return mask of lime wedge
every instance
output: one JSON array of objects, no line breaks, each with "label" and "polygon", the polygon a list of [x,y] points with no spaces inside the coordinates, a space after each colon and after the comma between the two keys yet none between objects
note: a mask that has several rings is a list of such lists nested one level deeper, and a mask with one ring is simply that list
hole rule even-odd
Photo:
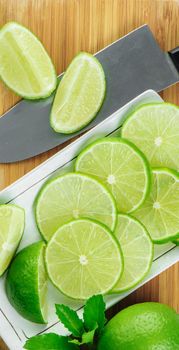
[{"label": "lime wedge", "polygon": [[105,184],[112,193],[116,201],[117,205],[118,211],[123,212],[132,212],[142,204],[149,192],[151,179],[150,168],[143,154],[133,145],[126,140],[118,138],[104,138],[95,142],[86,148],[78,157],[76,163],[76,170],[94,176],[104,184]]},{"label": "lime wedge", "polygon": [[134,214],[146,227],[152,239],[156,243],[164,243],[178,237],[179,235],[179,173],[169,169],[165,169],[159,168],[153,170],[153,184],[151,192],[149,197],[142,206]]},{"label": "lime wedge", "polygon": [[114,233],[118,240],[120,244],[123,253],[124,261],[124,270],[121,278],[115,286],[111,292],[112,293],[120,293],[128,290],[132,288],[142,281],[149,271],[151,267],[153,256],[153,244],[149,235],[147,231],[143,225],[139,221],[134,218],[126,214],[122,214],[118,216],[118,220],[116,228]]},{"label": "lime wedge", "polygon": [[13,22],[8,22],[0,31],[0,76],[6,85],[20,96],[29,99],[35,99],[44,98],[50,95],[54,90],[57,83],[57,79],[54,67],[48,55],[40,41],[29,30],[17,23]]},{"label": "lime wedge", "polygon": [[36,208],[36,218],[38,227],[43,237],[48,241],[59,227],[71,220],[81,217],[94,219],[104,224],[112,230],[114,230],[116,222],[116,209],[114,199],[105,187],[93,178],[79,173],[68,173],[50,181],[44,186],[37,197]]},{"label": "lime wedge", "polygon": [[25,222],[25,214],[23,209],[17,206],[13,205],[0,205],[0,276],[3,274],[9,265],[16,250],[19,244],[23,234]]},{"label": "lime wedge", "polygon": [[104,71],[98,60],[90,54],[83,52],[75,57],[68,68],[59,85],[52,108],[50,121],[52,128],[57,132],[68,134],[81,129],[89,123],[96,115],[101,106],[104,99],[106,87]]},{"label": "lime wedge", "polygon": [[19,252],[12,262],[7,275],[6,284],[6,290],[9,301],[19,314],[24,317],[24,318],[36,323],[46,323],[47,313],[47,304],[46,300],[47,290],[47,276],[44,264],[44,258],[45,246],[44,242],[37,242],[25,248]]},{"label": "lime wedge", "polygon": [[179,171],[179,109],[177,106],[167,103],[155,103],[142,106],[135,110],[135,112],[127,119],[122,128],[122,137],[126,138],[135,144],[146,156],[153,167],[166,167],[175,169]]},{"label": "lime wedge", "polygon": [[64,294],[75,299],[86,299],[96,294],[105,294],[111,290],[120,278],[123,268],[123,261],[119,245],[114,237],[106,227],[91,220],[83,219],[78,219],[80,220],[73,221],[59,228],[48,243],[46,253],[46,262],[48,275],[55,286]]}]

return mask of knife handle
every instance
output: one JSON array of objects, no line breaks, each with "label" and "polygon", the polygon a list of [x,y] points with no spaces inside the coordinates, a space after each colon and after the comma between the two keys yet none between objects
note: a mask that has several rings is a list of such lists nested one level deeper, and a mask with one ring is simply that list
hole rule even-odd
[{"label": "knife handle", "polygon": [[168,52],[170,57],[172,60],[178,72],[179,72],[179,46],[175,48]]}]

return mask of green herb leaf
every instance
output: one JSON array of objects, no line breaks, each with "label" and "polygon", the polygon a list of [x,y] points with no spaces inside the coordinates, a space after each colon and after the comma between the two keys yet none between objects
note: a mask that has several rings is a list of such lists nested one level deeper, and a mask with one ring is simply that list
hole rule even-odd
[{"label": "green herb leaf", "polygon": [[70,344],[68,341],[68,337],[58,336],[59,335],[53,333],[49,333],[49,334],[42,335],[33,337],[28,340],[24,346],[24,349],[33,350],[77,350],[77,348],[74,344]]},{"label": "green herb leaf", "polygon": [[56,313],[60,320],[67,329],[71,332],[74,337],[76,337],[80,338],[84,332],[84,328],[82,320],[79,318],[77,312],[62,304],[58,305],[56,305]]},{"label": "green herb leaf", "polygon": [[88,332],[84,332],[82,336],[82,340],[80,341],[76,339],[70,340],[69,339],[69,343],[75,344],[79,346],[81,345],[88,344],[93,344],[95,333],[96,329],[93,330]]},{"label": "green herb leaf", "polygon": [[84,308],[84,312],[83,316],[84,320],[84,325],[86,330],[91,331],[95,329],[96,325],[98,325],[98,333],[100,333],[104,327],[105,323],[106,323],[105,312],[105,303],[103,299],[102,295],[98,295],[91,297],[86,303],[86,304]]}]

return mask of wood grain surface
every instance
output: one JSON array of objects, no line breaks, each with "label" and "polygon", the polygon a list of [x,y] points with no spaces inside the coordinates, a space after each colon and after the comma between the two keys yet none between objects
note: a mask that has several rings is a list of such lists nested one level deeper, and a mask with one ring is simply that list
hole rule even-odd
[{"label": "wood grain surface", "polygon": [[[88,51],[93,53],[132,30],[145,23],[149,25],[160,45],[162,49],[167,51],[179,45],[179,0],[0,0],[0,27],[9,21],[17,21],[32,30],[41,40],[52,58],[58,73],[61,73],[67,66],[75,54],[82,50]],[[179,312],[179,263],[178,263],[114,307],[108,312],[109,318],[124,306],[138,302],[149,301],[157,301],[168,304],[173,307]],[[52,155],[60,148],[55,149],[40,156],[19,163],[8,165],[0,165],[0,190],[4,188],[22,176]],[[18,101],[18,97],[11,92],[0,82],[0,116]],[[162,96],[164,100],[179,104],[179,85],[175,85],[162,92]],[[7,350],[6,346],[0,340],[0,350]]]}]

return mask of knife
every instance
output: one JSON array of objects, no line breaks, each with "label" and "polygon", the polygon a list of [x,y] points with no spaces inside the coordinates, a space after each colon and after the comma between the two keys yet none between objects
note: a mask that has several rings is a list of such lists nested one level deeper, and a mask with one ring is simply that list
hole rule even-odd
[{"label": "knife", "polygon": [[[160,48],[148,26],[144,25],[111,44],[97,53],[96,56],[101,63],[105,72],[107,83],[107,94],[103,105],[96,118],[86,127],[82,130],[71,135],[66,135],[55,133],[50,126],[49,121],[49,117],[54,95],[44,100],[32,101],[22,100],[0,118],[0,163],[10,163],[23,160],[37,155],[49,150],[70,140],[93,127],[102,121],[129,101],[148,89],[152,89],[158,92],[179,81],[179,47],[169,52],[163,52]],[[64,75],[60,74],[59,80]]]}]

